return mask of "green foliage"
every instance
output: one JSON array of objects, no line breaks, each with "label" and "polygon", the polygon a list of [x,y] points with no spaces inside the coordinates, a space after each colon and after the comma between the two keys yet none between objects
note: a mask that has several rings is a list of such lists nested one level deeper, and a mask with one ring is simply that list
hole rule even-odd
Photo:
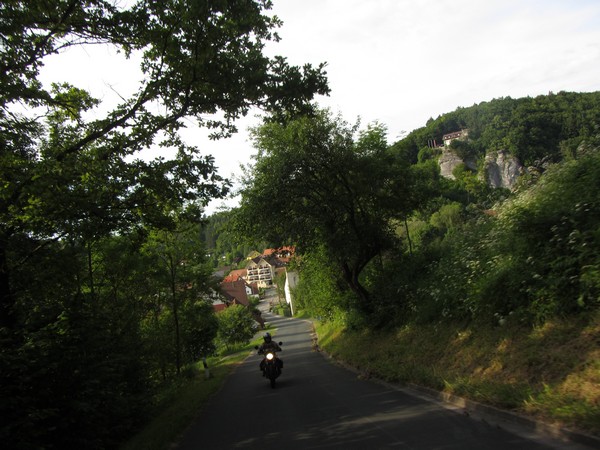
[{"label": "green foliage", "polygon": [[454,202],[444,205],[437,211],[432,214],[430,218],[430,224],[438,229],[445,231],[451,231],[457,227],[462,222],[462,218],[461,216],[463,208],[461,204]]},{"label": "green foliage", "polygon": [[299,263],[298,269],[300,274],[299,283],[294,292],[294,297],[296,309],[305,311],[311,316],[323,321],[329,321],[341,315],[351,304],[347,299],[352,297],[344,287],[344,283],[339,274],[331,264],[325,248],[321,247],[303,255]]},{"label": "green foliage", "polygon": [[[434,233],[421,222],[421,237],[418,232],[415,237],[416,249],[422,256],[414,256],[410,264],[422,264],[419,277],[410,284],[396,283],[405,297],[411,299],[412,317],[423,322],[441,318],[479,320],[503,323],[507,320],[519,320],[527,323],[542,322],[557,315],[572,314],[599,307],[598,262],[598,226],[600,219],[597,213],[600,181],[599,152],[589,152],[577,159],[557,165],[547,172],[535,186],[522,192],[509,201],[497,206],[497,214],[490,217],[477,213],[476,219],[459,215],[460,205],[455,203],[444,205],[430,216],[430,225],[446,234]],[[423,233],[430,238],[437,235],[437,240],[423,241]],[[392,265],[396,273],[402,270]]]},{"label": "green foliage", "polygon": [[496,99],[444,114],[433,120],[429,120],[425,127],[415,130],[391,147],[400,156],[413,164],[419,161],[424,161],[430,152],[420,152],[431,141],[441,142],[444,134],[463,129],[469,129],[469,141],[453,141],[451,145],[463,156],[472,156],[479,160],[490,150],[508,150],[526,166],[534,164],[545,158],[556,160],[561,158],[561,154],[571,154],[582,139],[586,140],[593,139],[598,133],[597,125],[600,118],[600,93],[596,92],[584,94],[565,92],[543,96],[514,99],[508,97]]},{"label": "green foliage", "polygon": [[[277,39],[278,18],[264,13],[271,6],[269,1],[217,2],[167,0],[162,2],[64,1],[12,1],[0,5],[0,180],[0,393],[0,440],[26,448],[112,448],[143,418],[157,382],[168,382],[184,363],[213,350],[211,339],[216,330],[211,308],[199,299],[209,286],[204,251],[198,243],[199,230],[181,240],[181,223],[196,223],[209,199],[226,196],[231,183],[217,175],[213,157],[200,155],[199,149],[184,142],[178,133],[190,120],[211,130],[214,139],[235,132],[235,120],[256,106],[275,114],[291,115],[312,109],[308,103],[316,93],[328,93],[323,66],[290,66],[283,57],[266,57],[263,53],[265,43]],[[60,82],[47,86],[38,78],[46,58],[82,45],[103,45],[125,57],[140,56],[142,75],[136,90],[115,105],[106,105],[78,86]],[[174,155],[170,158],[142,159],[139,153],[151,147]]]},{"label": "green foliage", "polygon": [[[155,341],[158,345],[162,344],[173,353],[176,372],[179,373],[184,364],[192,362],[200,357],[211,354],[214,349],[211,342],[216,334],[216,324],[212,316],[212,307],[200,299],[211,290],[210,269],[205,262],[205,252],[200,239],[200,226],[181,221],[175,231],[151,230],[142,250],[152,265],[154,279],[148,284],[154,291],[154,319],[157,323],[170,324],[172,331],[169,339]],[[174,349],[170,346],[174,342]]]},{"label": "green foliage", "polygon": [[218,330],[218,322],[213,311],[212,305],[204,301],[199,301],[195,302],[188,302],[183,305],[182,312],[181,335],[182,339],[183,359],[185,363],[195,362],[206,356],[213,354],[216,349],[214,341]]},{"label": "green foliage", "polygon": [[537,319],[542,320],[555,314],[571,313],[597,307],[600,303],[600,287],[598,283],[600,231],[599,199],[600,187],[600,152],[596,151],[552,168],[535,187],[516,198],[500,216],[501,222],[518,244],[515,254],[528,266],[528,274],[526,291],[534,307],[532,312]]},{"label": "green foliage", "polygon": [[476,151],[472,144],[468,141],[460,139],[456,139],[451,142],[449,147],[462,159],[465,160],[473,159],[476,155]]},{"label": "green foliage", "polygon": [[419,150],[417,157],[417,161],[420,163],[433,159],[438,153],[437,151],[431,148],[428,147],[424,147]]},{"label": "green foliage", "polygon": [[202,231],[202,236],[209,259],[215,268],[225,265],[231,265],[239,268],[243,267],[246,262],[246,258],[254,249],[262,249],[270,246],[264,242],[256,242],[254,239],[244,240],[232,229],[232,225],[235,215],[234,211],[228,211],[220,211],[208,217]]},{"label": "green foliage", "polygon": [[416,200],[411,194],[412,175],[406,164],[389,154],[385,138],[385,128],[377,123],[362,131],[325,111],[319,111],[314,116],[298,118],[285,123],[268,122],[252,132],[258,153],[254,167],[242,190],[241,208],[236,212],[239,232],[247,236],[260,237],[269,242],[290,243],[308,251],[323,247],[350,289],[354,291],[365,309],[369,309],[369,293],[361,283],[360,276],[363,269],[378,253],[392,246],[395,238],[390,219],[401,217],[413,208]]},{"label": "green foliage", "polygon": [[[92,293],[87,283],[78,284],[77,276],[85,274],[85,252],[73,245],[68,253],[57,244],[46,246],[32,262],[49,265],[37,273],[42,276],[32,279],[28,274],[17,271],[13,279],[20,288],[19,303],[23,328],[19,331],[23,343],[15,350],[14,343],[4,340],[0,361],[2,376],[2,414],[9,412],[12,420],[3,422],[0,434],[17,442],[52,442],[59,446],[77,445],[98,448],[113,445],[144,417],[148,402],[147,391],[150,387],[143,350],[143,340],[137,329],[136,298],[129,295],[124,287],[116,290],[114,285],[101,290],[98,284]],[[35,269],[35,264],[28,264],[23,270]]]},{"label": "green foliage", "polygon": [[236,304],[229,307],[217,314],[219,327],[218,330],[218,339],[228,349],[238,344],[247,344],[254,335],[256,331],[257,326],[247,308],[241,305]]},{"label": "green foliage", "polygon": [[278,315],[289,317],[292,315],[290,306],[287,303],[283,302],[282,303],[273,307],[273,313],[274,313]]}]

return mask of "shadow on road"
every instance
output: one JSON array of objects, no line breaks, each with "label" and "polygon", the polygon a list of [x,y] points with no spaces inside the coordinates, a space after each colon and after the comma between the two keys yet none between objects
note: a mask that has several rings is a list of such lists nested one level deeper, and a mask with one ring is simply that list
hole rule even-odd
[{"label": "shadow on road", "polygon": [[259,370],[260,357],[254,354],[245,360],[227,381],[223,389],[216,395],[190,427],[180,443],[179,449],[223,449],[246,448],[275,449],[356,449],[373,448],[473,450],[530,449],[534,450],[555,448],[509,432],[442,407],[438,404],[388,386],[358,379],[356,374],[334,364],[312,349],[312,325],[306,321],[277,316],[265,312],[264,317],[275,329],[275,340],[283,342],[283,350],[280,355],[284,362],[284,369],[275,389],[271,388],[267,379],[263,378]]}]

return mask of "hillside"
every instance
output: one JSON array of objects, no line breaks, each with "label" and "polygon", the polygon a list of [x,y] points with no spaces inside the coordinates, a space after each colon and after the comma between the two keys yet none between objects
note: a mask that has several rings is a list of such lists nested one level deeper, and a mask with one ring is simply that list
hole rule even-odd
[{"label": "hillside", "polygon": [[[243,208],[227,213],[226,220],[244,224],[230,236],[262,239],[276,245],[294,243],[303,255],[298,264],[302,279],[297,295],[299,305],[314,315],[332,317],[341,314],[359,327],[363,321],[388,326],[413,322],[428,323],[443,320],[475,320],[493,324],[511,319],[533,326],[557,315],[576,314],[595,310],[599,303],[600,288],[599,263],[600,183],[599,154],[600,93],[562,93],[521,99],[501,98],[444,114],[389,147],[383,148],[380,127],[368,128],[344,157],[331,154],[337,142],[346,142],[354,131],[343,131],[339,139],[326,136],[336,125],[297,123],[280,135],[283,140],[305,126],[304,130],[307,142],[328,142],[321,148],[296,148],[289,154],[264,162],[263,193],[249,185],[242,199],[264,198],[260,216],[256,214],[256,206],[243,200]],[[501,154],[518,159],[525,168],[511,189],[495,188],[477,172],[491,156]],[[465,164],[454,169],[451,177],[440,176],[439,160],[443,135],[458,130],[468,130],[468,138],[452,141],[448,147],[464,160],[472,160],[474,169]],[[302,182],[322,170],[321,181],[340,179],[327,186]],[[341,162],[355,158],[359,144],[367,147],[353,166],[343,167]],[[265,129],[268,145],[277,142],[271,126]],[[291,178],[275,173],[273,164],[279,164],[279,171],[293,170]],[[350,287],[345,277],[354,263],[356,267]],[[377,188],[365,185],[375,179],[383,180]],[[352,228],[360,216],[363,228]],[[295,145],[295,139],[277,148]],[[348,214],[351,205],[363,205]],[[297,176],[299,170],[306,170],[306,177]],[[295,218],[292,206],[300,211]],[[337,168],[327,160],[336,160]],[[313,219],[311,209],[318,211]]]},{"label": "hillside", "polygon": [[391,330],[347,330],[331,322],[318,326],[319,346],[335,358],[359,369],[362,377],[375,377],[402,384],[412,383],[505,409],[555,425],[594,434],[600,437],[600,316],[596,314],[591,316],[550,320],[542,326],[531,328],[514,324],[505,327],[452,323],[440,323],[433,325],[411,325]]},{"label": "hillside", "polygon": [[600,119],[600,92],[584,93],[561,92],[543,96],[514,99],[509,97],[496,99],[453,111],[428,120],[425,126],[414,131],[393,145],[393,149],[407,158],[413,163],[422,162],[432,157],[435,152],[431,148],[431,143],[438,145],[443,142],[443,135],[468,128],[468,143],[458,150],[462,157],[472,157],[480,163],[487,153],[494,151],[508,151],[526,167],[538,165],[543,161],[557,162],[567,157],[572,157],[582,142],[597,142]]},{"label": "hillside", "polygon": [[[296,120],[288,124],[266,124],[257,134],[262,155],[253,169],[257,178],[242,190],[242,206],[235,216],[262,238],[296,245],[300,255],[295,264],[301,280],[294,292],[295,308],[319,320],[321,345],[335,355],[385,379],[419,383],[592,432],[598,433],[600,330],[598,323],[600,298],[600,93],[561,93],[533,98],[500,98],[439,116],[390,146],[384,145],[382,128],[376,125],[361,132],[325,112],[313,118]],[[493,180],[486,168],[502,160],[506,166],[517,160],[521,168],[510,186]],[[443,161],[448,152],[461,160],[444,174]],[[444,136],[461,131],[453,141]]]}]

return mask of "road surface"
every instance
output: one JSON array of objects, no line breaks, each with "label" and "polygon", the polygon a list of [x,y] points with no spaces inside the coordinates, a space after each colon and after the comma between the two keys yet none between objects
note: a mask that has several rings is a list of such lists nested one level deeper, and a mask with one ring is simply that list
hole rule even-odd
[{"label": "road surface", "polygon": [[275,341],[283,341],[283,350],[280,355],[284,362],[283,374],[277,381],[277,387],[273,389],[259,371],[260,356],[253,355],[240,365],[228,379],[220,392],[213,397],[184,434],[177,448],[181,450],[254,448],[259,449],[405,449],[484,450],[572,448],[585,448],[572,445],[554,445],[553,441],[535,440],[522,434],[514,434],[498,427],[446,407],[439,403],[392,386],[357,378],[356,374],[333,363],[321,354],[312,350],[311,325],[305,321],[265,314],[265,319],[276,327]]}]

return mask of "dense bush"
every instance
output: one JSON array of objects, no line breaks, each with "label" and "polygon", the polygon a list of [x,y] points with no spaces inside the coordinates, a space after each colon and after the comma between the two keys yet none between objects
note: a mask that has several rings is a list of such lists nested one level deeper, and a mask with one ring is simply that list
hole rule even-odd
[{"label": "dense bush", "polygon": [[[576,313],[597,308],[600,301],[600,151],[589,151],[577,158],[552,166],[535,185],[523,189],[508,201],[498,203],[493,211],[474,210],[461,215],[454,203],[443,204],[429,216],[427,227],[421,218],[415,220],[421,224],[416,230],[412,255],[400,254],[389,257],[380,275],[373,275],[373,286],[388,306],[386,315],[398,321],[467,320],[482,320],[496,323],[517,320],[527,323],[542,322],[550,317]],[[390,305],[399,314],[389,314]]]},{"label": "dense bush", "polygon": [[297,310],[303,310],[312,316],[324,321],[333,320],[342,316],[349,308],[352,303],[353,295],[345,288],[345,284],[330,262],[325,250],[321,248],[303,255],[301,259],[297,261],[301,276],[300,282],[294,291],[294,298]]},{"label": "dense bush", "polygon": [[527,278],[523,279],[523,289],[529,298],[531,314],[539,319],[556,314],[566,314],[597,307],[600,303],[600,151],[595,151],[551,168],[536,186],[518,196],[506,206],[499,217],[499,222],[507,228],[508,235],[516,242],[514,256],[527,266]]},{"label": "dense bush", "polygon": [[253,318],[245,306],[235,304],[222,311],[217,316],[219,325],[218,332],[218,340],[229,349],[237,344],[247,344],[257,331],[256,324]]}]

